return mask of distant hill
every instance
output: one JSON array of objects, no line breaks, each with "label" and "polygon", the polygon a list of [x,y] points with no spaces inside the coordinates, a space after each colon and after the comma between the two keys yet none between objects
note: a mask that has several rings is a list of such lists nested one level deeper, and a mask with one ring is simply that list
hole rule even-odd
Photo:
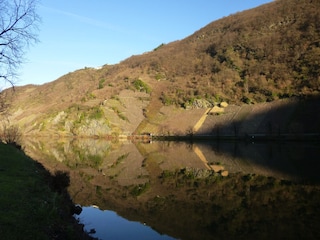
[{"label": "distant hill", "polygon": [[[152,132],[171,134],[190,132],[199,119],[205,114],[205,110],[223,101],[238,105],[271,102],[286,98],[302,98],[318,95],[320,90],[320,0],[278,0],[273,2],[214,21],[185,39],[167,44],[162,44],[149,52],[128,58],[116,65],[106,65],[99,69],[87,68],[69,73],[54,81],[40,86],[29,85],[17,88],[13,96],[10,90],[6,90],[10,104],[11,122],[20,126],[25,134],[56,135],[84,135],[97,136]],[[174,120],[182,124],[173,124]]]}]

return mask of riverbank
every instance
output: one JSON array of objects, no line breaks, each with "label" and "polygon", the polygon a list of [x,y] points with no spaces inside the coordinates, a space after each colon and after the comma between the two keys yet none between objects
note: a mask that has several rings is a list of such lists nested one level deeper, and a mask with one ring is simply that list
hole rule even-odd
[{"label": "riverbank", "polygon": [[41,165],[24,154],[25,153],[13,145],[0,143],[0,233],[1,239],[34,239],[92,239],[83,230],[83,226],[76,221],[72,214],[82,210],[76,208],[72,202],[66,190],[69,179],[67,173],[59,172],[53,176]]}]

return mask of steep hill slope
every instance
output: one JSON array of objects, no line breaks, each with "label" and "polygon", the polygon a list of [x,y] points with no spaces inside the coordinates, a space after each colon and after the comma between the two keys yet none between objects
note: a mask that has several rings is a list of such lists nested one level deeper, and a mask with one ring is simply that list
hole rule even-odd
[{"label": "steep hill slope", "polygon": [[[278,0],[259,7],[232,15],[211,23],[183,40],[161,45],[150,52],[131,57],[116,65],[105,65],[100,69],[86,68],[65,75],[55,81],[39,86],[31,86],[17,87],[14,95],[8,98],[11,103],[11,122],[20,125],[25,134],[58,135],[92,135],[97,136],[152,132],[176,134],[189,132],[208,109],[223,101],[238,105],[273,101],[284,98],[301,97],[320,94],[320,2],[315,0]],[[8,96],[13,93],[5,91]]]}]

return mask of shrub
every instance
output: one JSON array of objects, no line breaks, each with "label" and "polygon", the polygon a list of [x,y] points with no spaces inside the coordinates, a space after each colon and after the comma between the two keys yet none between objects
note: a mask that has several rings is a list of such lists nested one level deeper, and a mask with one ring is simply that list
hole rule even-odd
[{"label": "shrub", "polygon": [[105,79],[100,79],[98,87],[98,89],[102,89],[104,86]]},{"label": "shrub", "polygon": [[250,104],[252,102],[249,97],[245,96],[243,96],[241,100],[243,103]]},{"label": "shrub", "polygon": [[69,173],[67,172],[62,171],[58,170],[59,171],[55,171],[54,175],[52,177],[52,181],[51,185],[53,189],[54,190],[60,193],[61,193],[66,190],[66,189],[70,184],[70,180]]},{"label": "shrub", "polygon": [[14,125],[10,125],[7,123],[3,123],[1,127],[0,137],[1,141],[2,141],[9,144],[14,144],[18,146],[21,140],[21,133],[18,126]]},{"label": "shrub", "polygon": [[99,107],[95,107],[91,110],[93,111],[90,113],[90,119],[101,119],[104,115],[104,114],[103,110]]},{"label": "shrub", "polygon": [[133,187],[130,192],[130,194],[134,196],[138,196],[147,191],[150,187],[150,183],[146,182],[148,183],[142,184],[141,184],[134,186]]},{"label": "shrub", "polygon": [[155,48],[154,49],[153,51],[156,51],[165,45],[163,42],[162,44],[161,44]]},{"label": "shrub", "polygon": [[162,94],[160,98],[161,102],[165,105],[168,106],[174,104],[174,99],[173,99],[169,96],[163,93]]},{"label": "shrub", "polygon": [[161,79],[165,78],[165,75],[161,74],[162,73],[157,73],[155,76],[156,81],[157,80],[161,80]]},{"label": "shrub", "polygon": [[134,81],[133,84],[134,87],[141,92],[146,91],[144,92],[149,93],[151,92],[151,88],[145,83],[142,80],[138,79]]}]

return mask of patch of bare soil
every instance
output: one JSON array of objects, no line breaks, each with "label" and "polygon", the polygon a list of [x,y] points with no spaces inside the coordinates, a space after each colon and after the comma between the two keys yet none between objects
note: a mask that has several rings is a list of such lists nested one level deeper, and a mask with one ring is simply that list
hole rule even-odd
[{"label": "patch of bare soil", "polygon": [[140,125],[145,132],[150,132],[156,134],[173,135],[177,134],[182,135],[191,133],[197,125],[197,130],[194,134],[207,135],[232,135],[257,134],[302,133],[311,133],[318,132],[317,126],[311,123],[309,119],[319,119],[319,114],[315,113],[315,106],[319,106],[319,100],[313,100],[307,101],[296,99],[282,99],[275,102],[246,105],[228,105],[223,113],[219,113],[214,115],[208,114],[207,109],[197,109],[187,110],[170,106],[163,106],[149,121],[145,121],[143,127]]},{"label": "patch of bare soil", "polygon": [[251,105],[230,105],[226,108],[224,113],[213,115],[208,115],[205,122],[197,133],[200,134],[205,134],[238,135],[236,134],[242,135],[248,133],[267,133],[272,130],[271,127],[279,129],[282,124],[286,122],[288,117],[292,112],[294,110],[294,106],[292,105],[290,100],[282,100],[269,103],[263,103]]},{"label": "patch of bare soil", "polygon": [[164,135],[175,135],[177,134],[182,135],[186,134],[191,133],[193,128],[206,111],[206,109],[202,109],[186,110],[181,108],[177,108],[173,106],[164,106],[159,109],[159,112],[154,115],[150,120],[145,121],[143,125],[140,126],[141,131],[148,132],[155,134]]}]

